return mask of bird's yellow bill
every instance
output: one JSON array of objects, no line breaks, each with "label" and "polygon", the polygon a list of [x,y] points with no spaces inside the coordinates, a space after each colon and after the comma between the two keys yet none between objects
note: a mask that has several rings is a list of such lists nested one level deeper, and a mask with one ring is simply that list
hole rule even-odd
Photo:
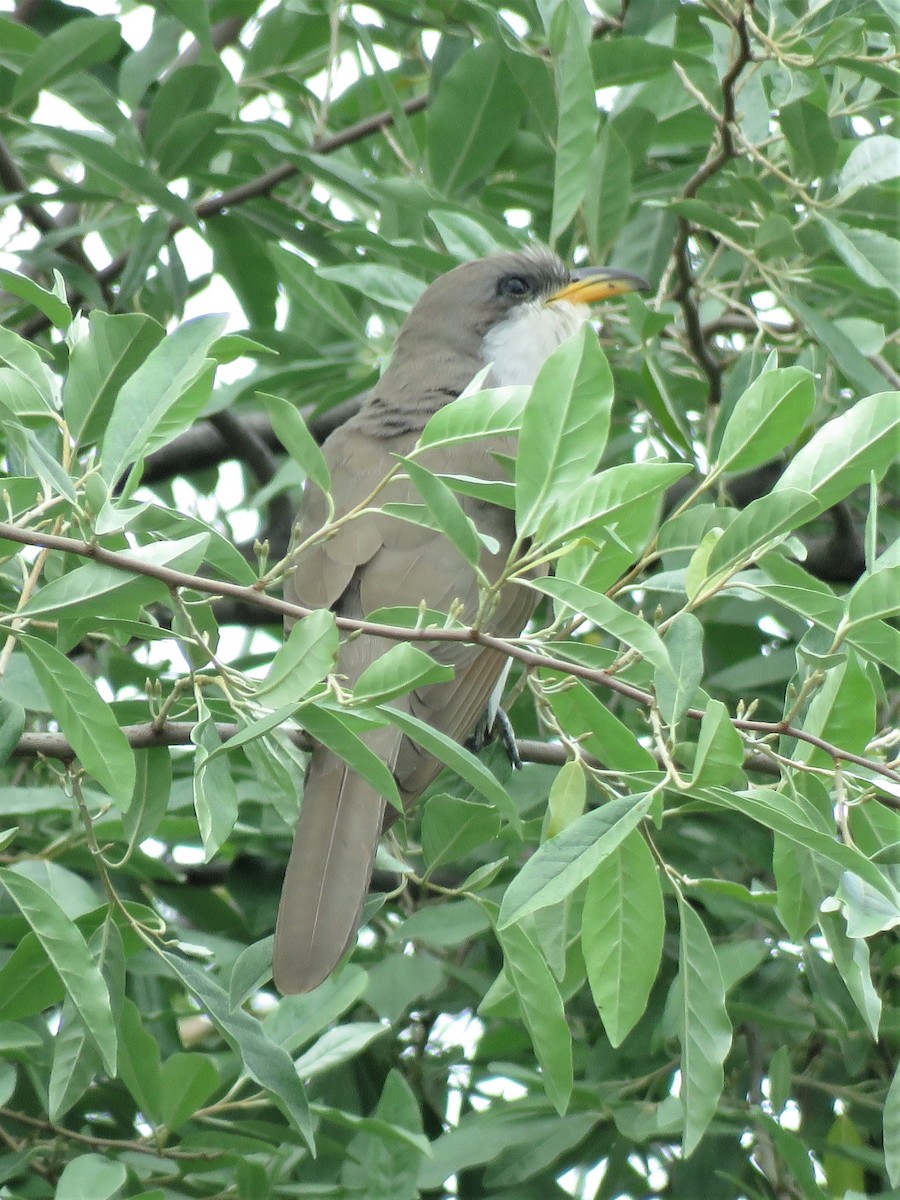
[{"label": "bird's yellow bill", "polygon": [[549,298],[549,302],[565,301],[575,304],[590,304],[631,292],[649,290],[649,284],[641,277],[630,272],[608,268],[580,268],[572,271],[572,280]]}]

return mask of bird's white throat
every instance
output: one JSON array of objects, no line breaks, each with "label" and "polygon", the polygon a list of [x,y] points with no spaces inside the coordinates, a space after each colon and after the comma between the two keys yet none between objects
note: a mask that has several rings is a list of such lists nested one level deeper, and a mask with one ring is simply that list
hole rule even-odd
[{"label": "bird's white throat", "polygon": [[490,383],[494,386],[532,385],[545,361],[559,345],[573,335],[588,318],[589,312],[587,305],[575,305],[566,301],[558,301],[548,305],[539,301],[517,307],[507,319],[489,330],[483,341],[482,354],[485,365],[493,364]]}]

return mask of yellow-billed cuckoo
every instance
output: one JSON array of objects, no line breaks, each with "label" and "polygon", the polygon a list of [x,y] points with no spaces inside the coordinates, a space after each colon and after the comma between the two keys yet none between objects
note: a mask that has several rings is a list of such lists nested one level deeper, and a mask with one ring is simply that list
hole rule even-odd
[{"label": "yellow-billed cuckoo", "polygon": [[[395,455],[409,455],[431,415],[458,397],[477,373],[490,364],[489,386],[531,385],[548,356],[584,323],[588,303],[648,286],[635,274],[607,268],[570,269],[550,251],[499,254],[452,269],[425,290],[401,330],[390,366],[356,415],[328,437],[322,448],[332,477],[335,514],[340,517],[365,500],[397,463]],[[309,992],[327,977],[354,940],[370,882],[376,848],[385,820],[385,798],[334,753],[320,745],[311,754],[296,834],[282,892],[275,937],[274,979],[282,993]],[[445,613],[455,600],[462,604],[461,621],[474,619],[479,599],[475,571],[443,534],[378,512],[367,512],[301,553],[284,587],[288,601],[358,619],[381,607],[420,605]],[[452,681],[423,687],[393,702],[461,743],[472,734],[506,665],[497,652],[455,642],[426,644],[432,658],[455,669]],[[390,726],[365,734],[365,742],[392,770],[406,808],[410,806],[437,776],[442,764]],[[441,448],[420,460],[432,471],[487,480],[507,478],[495,455],[515,451],[507,437]],[[491,582],[497,581],[516,537],[512,512],[463,495],[460,504],[479,529],[498,545],[496,552],[483,551],[480,567]],[[490,619],[491,633],[518,637],[532,613],[537,595],[525,586],[509,584],[502,589]],[[391,643],[363,634],[342,643],[337,668],[350,686]],[[310,482],[298,520],[297,536],[304,541],[327,521],[326,499]],[[391,481],[377,502],[421,502],[410,481]]]}]

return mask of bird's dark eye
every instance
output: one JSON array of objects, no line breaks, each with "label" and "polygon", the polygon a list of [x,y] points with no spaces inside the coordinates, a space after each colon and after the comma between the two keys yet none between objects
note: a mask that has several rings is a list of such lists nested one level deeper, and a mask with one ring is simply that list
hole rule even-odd
[{"label": "bird's dark eye", "polygon": [[503,278],[499,285],[499,291],[501,295],[513,298],[521,298],[530,295],[532,290],[531,286],[527,280],[520,276],[513,275]]}]

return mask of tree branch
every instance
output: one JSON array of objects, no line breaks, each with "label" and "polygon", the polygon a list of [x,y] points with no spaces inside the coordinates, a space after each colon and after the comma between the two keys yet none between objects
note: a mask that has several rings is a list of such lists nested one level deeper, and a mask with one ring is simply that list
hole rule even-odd
[{"label": "tree branch", "polygon": [[[196,722],[168,722],[160,727],[151,721],[122,727],[122,732],[132,749],[187,746],[193,745],[192,737]],[[11,757],[24,758],[46,757],[70,763],[78,754],[63,733],[38,731],[23,733],[11,753]],[[516,747],[522,762],[560,767],[566,763],[571,756],[567,748],[559,743],[544,742],[534,739],[516,739]],[[743,769],[777,777],[781,774],[777,763],[763,755],[750,751],[745,757]],[[314,741],[304,730],[289,730],[285,733],[299,749],[309,752],[313,747]],[[215,723],[216,733],[224,743],[238,735],[243,727],[233,722]],[[590,755],[584,755],[585,762],[591,767],[607,769],[603,763]]]},{"label": "tree branch", "polygon": [[[281,183],[300,173],[300,165],[284,161],[278,166],[242,184],[207,198],[194,206],[194,213],[201,220],[221,213],[253,199],[268,195]],[[393,124],[393,113],[385,111],[362,120],[336,134],[318,140],[311,145],[308,153],[329,154],[365,138]],[[95,275],[101,286],[111,283],[121,274],[127,264],[130,252],[123,252]],[[38,314],[20,327],[19,334],[30,339],[49,326],[50,320],[43,314]],[[423,111],[429,102],[429,96],[422,95],[405,102],[402,107],[407,116]],[[171,238],[186,226],[184,222],[174,218],[169,224],[167,239]],[[85,297],[76,289],[70,294],[70,305],[75,306]]]},{"label": "tree branch", "polygon": [[[188,588],[215,596],[227,596],[281,615],[300,619],[311,614],[311,609],[269,596],[256,588],[213,580],[133,558],[78,539],[23,528],[0,521],[0,539],[65,552],[110,566],[129,574],[156,578],[172,590]],[[335,616],[336,626],[348,632],[359,632],[397,642],[456,642],[478,645],[520,662],[527,667],[554,671],[600,685],[647,708],[656,706],[653,694],[604,671],[530,649],[517,640],[500,638],[474,627],[454,629],[411,628]],[[865,768],[895,783],[900,783],[900,772],[879,761],[853,753],[804,730],[783,722],[769,722],[733,717],[730,722],[738,730],[793,738],[822,750],[836,762],[842,761]],[[692,720],[703,720],[705,713],[703,709],[689,708],[685,714]],[[891,797],[884,802],[900,808],[900,801]]]},{"label": "tree branch", "polygon": [[[702,325],[698,301],[693,292],[696,282],[690,258],[689,243],[694,227],[686,217],[679,217],[677,234],[672,255],[679,281],[673,297],[681,307],[689,346],[707,378],[709,404],[717,406],[721,400],[723,367],[711,350]],[[752,60],[752,51],[745,17],[746,11],[743,1],[731,24],[737,39],[737,52],[721,80],[722,110],[717,119],[718,146],[710,151],[706,159],[694,173],[682,190],[682,199],[693,199],[702,187],[737,154],[732,126],[736,116],[735,85],[743,70]]]}]

